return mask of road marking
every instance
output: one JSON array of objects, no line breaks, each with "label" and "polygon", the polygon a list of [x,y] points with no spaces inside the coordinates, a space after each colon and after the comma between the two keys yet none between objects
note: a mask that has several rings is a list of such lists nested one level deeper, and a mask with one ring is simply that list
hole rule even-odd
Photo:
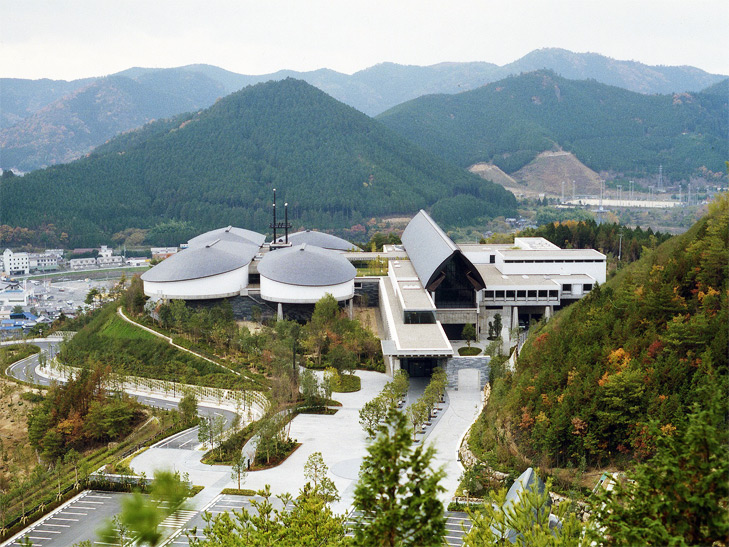
[{"label": "road marking", "polygon": [[80,519],[69,518],[51,517],[55,520],[68,521],[79,522]]},{"label": "road marking", "polygon": [[[69,528],[70,526],[71,525],[59,524],[55,524],[45,523],[47,524],[43,524],[43,526],[62,527]],[[55,517],[50,517],[53,518]]]}]

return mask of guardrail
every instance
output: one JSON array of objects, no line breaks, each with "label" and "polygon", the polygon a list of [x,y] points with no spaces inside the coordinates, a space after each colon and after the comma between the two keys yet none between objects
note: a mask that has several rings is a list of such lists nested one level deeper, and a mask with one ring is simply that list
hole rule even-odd
[{"label": "guardrail", "polygon": [[[223,408],[238,412],[242,410],[250,414],[251,419],[259,419],[267,410],[271,403],[262,392],[250,390],[234,390],[194,385],[144,377],[120,375],[116,373],[111,373],[104,387],[109,390],[126,392],[131,394],[155,396],[166,399],[178,401],[188,393],[195,394],[199,405]],[[79,374],[82,369],[62,364],[55,359],[36,369],[39,375],[65,382],[69,377]]]}]

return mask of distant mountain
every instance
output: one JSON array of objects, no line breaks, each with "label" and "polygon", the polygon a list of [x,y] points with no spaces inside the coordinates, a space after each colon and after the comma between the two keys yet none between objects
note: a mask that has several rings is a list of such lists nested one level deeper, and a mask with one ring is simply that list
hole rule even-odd
[{"label": "distant mountain", "polygon": [[0,83],[0,129],[9,127],[32,115],[65,95],[77,91],[98,78],[93,78],[70,81],[44,79],[32,80],[9,78],[1,78]]},{"label": "distant mountain", "polygon": [[[209,106],[218,98],[253,84],[290,77],[304,80],[337,99],[369,115],[376,115],[401,103],[429,94],[454,94],[475,89],[508,76],[541,69],[550,69],[566,78],[590,79],[642,93],[696,92],[720,81],[727,76],[713,75],[692,67],[654,67],[631,61],[620,61],[592,53],[575,53],[560,49],[541,49],[502,67],[486,62],[444,63],[424,67],[383,63],[349,75],[326,69],[304,72],[285,70],[263,75],[242,75],[212,66],[199,64],[167,69],[132,68],[116,74],[143,84],[152,94],[171,93],[182,99],[185,92],[189,106],[176,102],[170,105],[170,115]],[[1,90],[0,129],[8,129],[56,102],[52,108],[57,111],[72,107],[66,105],[64,97],[76,93],[98,79],[88,79],[71,81],[0,79]],[[63,123],[58,126],[59,136],[66,144],[67,150],[60,152],[48,146],[42,133],[37,134],[38,143],[34,143],[32,128],[47,127],[47,122],[34,121],[9,133],[2,132],[3,156],[14,158],[0,162],[5,167],[28,170],[65,161],[70,157],[79,157],[88,151],[88,135],[85,142],[75,142],[88,131],[63,131]],[[125,116],[129,121],[148,118],[143,112],[130,112]],[[118,123],[114,134],[132,129],[137,126]],[[103,143],[109,135],[93,142],[92,146]],[[76,114],[70,111],[67,116],[72,119]],[[14,150],[9,157],[6,150]]]},{"label": "distant mountain", "polygon": [[296,227],[339,228],[363,227],[372,217],[413,214],[420,208],[431,209],[435,218],[446,225],[516,213],[516,200],[512,194],[415,147],[371,118],[335,100],[303,81],[290,79],[255,85],[221,99],[209,109],[145,125],[141,130],[126,133],[101,146],[89,157],[18,177],[4,177],[0,186],[1,218],[6,225],[68,233],[70,245],[89,245],[107,241],[112,234],[130,228],[150,229],[157,242],[178,243],[198,231],[233,224],[265,232],[269,231],[271,190],[276,187],[282,200],[289,202],[289,216]]},{"label": "distant mountain", "polygon": [[577,53],[557,48],[546,48],[533,51],[516,61],[502,67],[505,76],[545,69],[553,71],[564,78],[578,80],[592,79],[598,82],[645,94],[670,94],[676,92],[697,92],[727,77],[711,74],[697,68],[688,66],[652,66],[634,61],[617,60],[595,53]]},{"label": "distant mountain", "polygon": [[380,115],[377,119],[412,142],[464,168],[480,162],[490,162],[511,175],[545,151],[570,151],[590,169],[639,177],[654,173],[661,164],[668,179],[687,179],[704,169],[717,173],[725,173],[724,162],[729,155],[727,104],[729,97],[708,93],[684,93],[669,95],[645,95],[592,81],[576,81],[563,78],[550,71],[536,72],[510,77],[475,90],[455,95],[430,95],[402,104]]},{"label": "distant mountain", "polygon": [[0,131],[0,168],[27,171],[46,166],[71,161],[88,153],[97,146],[121,132],[138,127],[155,119],[170,117],[179,113],[204,107],[225,93],[221,85],[199,73],[174,71],[158,71],[135,80],[126,77],[116,76],[98,79],[50,104],[14,125]]}]

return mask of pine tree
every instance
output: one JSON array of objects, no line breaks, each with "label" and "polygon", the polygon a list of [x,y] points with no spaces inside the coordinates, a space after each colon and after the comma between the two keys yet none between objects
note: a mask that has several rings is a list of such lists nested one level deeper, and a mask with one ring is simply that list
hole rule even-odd
[{"label": "pine tree", "polygon": [[702,388],[708,408],[702,409],[695,403],[685,431],[660,428],[656,422],[651,424],[651,433],[656,438],[657,450],[652,459],[636,468],[625,483],[617,482],[613,491],[601,492],[594,503],[597,525],[592,531],[595,541],[609,538],[611,545],[701,545],[726,544],[729,540],[729,515],[726,509],[729,502],[729,434],[726,421],[726,407],[722,387]]},{"label": "pine tree", "polygon": [[369,454],[364,458],[354,496],[354,508],[360,515],[354,528],[356,545],[394,547],[442,545],[445,528],[445,519],[443,506],[437,496],[445,490],[438,484],[445,472],[441,469],[433,471],[431,465],[435,452],[433,448],[420,446],[413,448],[405,414],[391,408],[385,424],[379,426],[377,438],[368,449]]}]

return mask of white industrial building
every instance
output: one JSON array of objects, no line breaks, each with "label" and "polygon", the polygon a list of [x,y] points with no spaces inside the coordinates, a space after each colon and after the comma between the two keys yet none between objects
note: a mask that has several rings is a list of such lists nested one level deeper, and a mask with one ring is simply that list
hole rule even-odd
[{"label": "white industrial building", "polygon": [[30,271],[30,261],[29,254],[25,252],[20,252],[16,253],[9,249],[5,249],[3,253],[3,270],[6,275],[27,275]]}]

